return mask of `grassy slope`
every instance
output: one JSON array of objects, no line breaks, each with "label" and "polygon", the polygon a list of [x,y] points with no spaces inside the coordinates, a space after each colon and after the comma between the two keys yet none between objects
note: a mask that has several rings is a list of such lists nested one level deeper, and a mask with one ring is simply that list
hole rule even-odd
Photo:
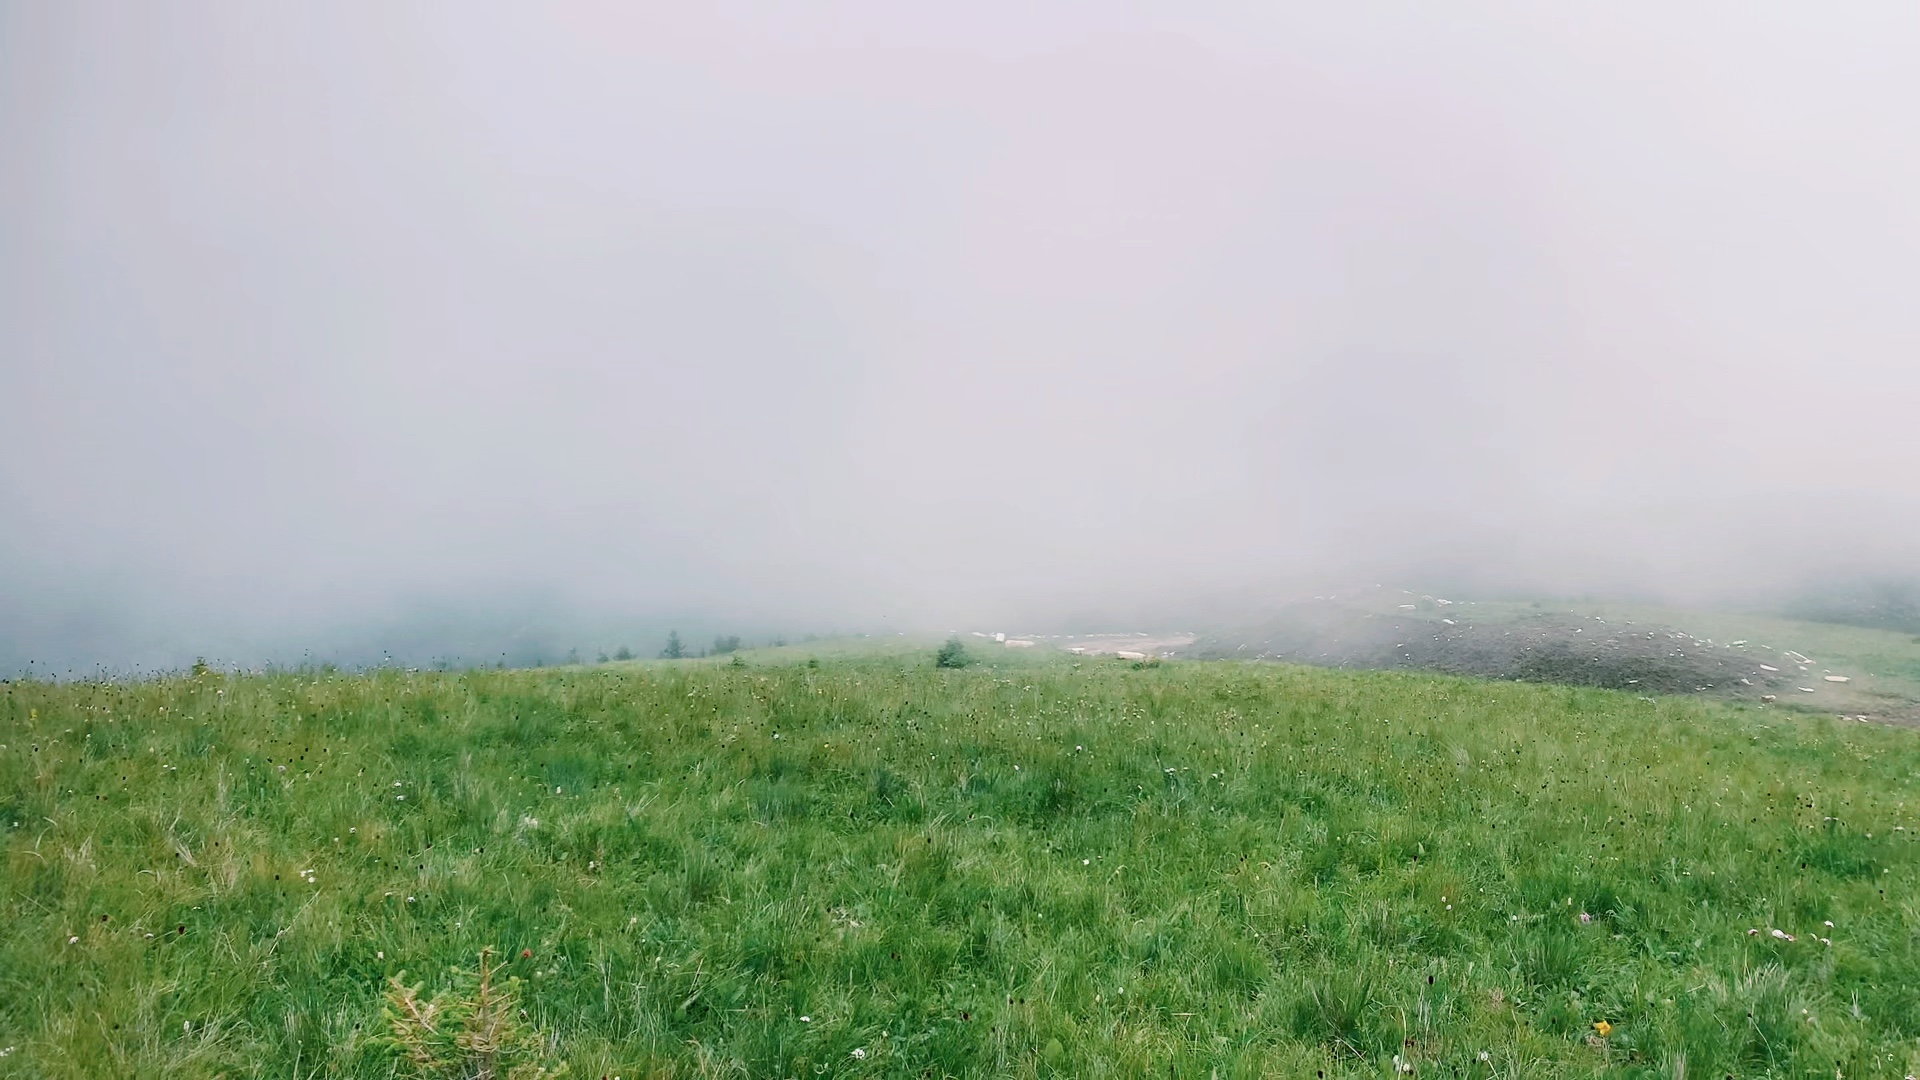
[{"label": "grassy slope", "polygon": [[0,1076],[390,1076],[392,1063],[372,1045],[383,977],[402,968],[427,981],[491,944],[510,954],[533,1016],[583,1075],[1377,1075],[1396,1052],[1427,1076],[1615,1075],[1690,1076],[1898,1076],[1920,1069],[1920,746],[1911,731],[1600,691],[1258,665],[1116,663],[995,655],[996,667],[937,672],[920,656],[840,657],[823,664],[639,664],[559,671],[177,679],[121,685],[0,686],[0,1052]]}]

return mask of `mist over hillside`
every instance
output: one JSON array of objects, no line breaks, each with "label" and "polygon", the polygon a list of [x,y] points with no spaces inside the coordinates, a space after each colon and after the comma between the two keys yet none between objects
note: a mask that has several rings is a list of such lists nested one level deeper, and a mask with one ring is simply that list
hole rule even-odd
[{"label": "mist over hillside", "polygon": [[6,5],[0,17],[0,672],[171,667],[205,654],[233,663],[532,662],[659,636],[1194,625],[1358,580],[1497,596],[1592,594],[1911,619],[1843,599],[1862,582],[1919,580],[1920,137],[1908,103],[1920,99],[1920,8],[1875,3],[1830,10],[1632,3],[1538,13],[1500,4],[1116,8],[990,3],[937,12],[851,1],[797,10],[541,8]]}]

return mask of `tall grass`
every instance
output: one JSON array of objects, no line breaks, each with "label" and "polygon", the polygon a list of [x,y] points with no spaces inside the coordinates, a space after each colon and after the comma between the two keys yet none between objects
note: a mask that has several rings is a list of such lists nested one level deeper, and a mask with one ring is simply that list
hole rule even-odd
[{"label": "tall grass", "polygon": [[382,1002],[393,975],[431,989],[494,948],[544,1046],[581,1076],[1381,1076],[1901,1076],[1920,1069],[1920,746],[1912,732],[1599,691],[1228,664],[1125,665],[1044,659],[955,671],[895,656],[773,665],[644,664],[523,672],[216,675],[131,683],[0,686],[0,1076],[396,1076]]}]

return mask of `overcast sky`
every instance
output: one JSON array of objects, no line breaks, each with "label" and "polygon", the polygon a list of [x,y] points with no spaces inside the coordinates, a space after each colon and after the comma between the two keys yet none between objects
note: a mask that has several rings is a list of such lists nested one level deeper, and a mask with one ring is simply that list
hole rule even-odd
[{"label": "overcast sky", "polygon": [[687,616],[780,626],[944,626],[1148,612],[1191,595],[1259,596],[1305,580],[1456,575],[1519,588],[1690,592],[1914,566],[1920,525],[1920,7],[1911,3],[961,4],[0,3],[0,668],[271,651],[428,604],[578,607],[649,625]]}]

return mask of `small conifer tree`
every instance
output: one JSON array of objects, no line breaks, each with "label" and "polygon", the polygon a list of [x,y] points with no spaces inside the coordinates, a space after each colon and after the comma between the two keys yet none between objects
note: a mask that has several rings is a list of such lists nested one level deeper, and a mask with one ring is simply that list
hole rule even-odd
[{"label": "small conifer tree", "polygon": [[935,666],[941,668],[962,668],[971,663],[972,659],[962,642],[957,638],[951,638],[938,649],[935,655]]}]

